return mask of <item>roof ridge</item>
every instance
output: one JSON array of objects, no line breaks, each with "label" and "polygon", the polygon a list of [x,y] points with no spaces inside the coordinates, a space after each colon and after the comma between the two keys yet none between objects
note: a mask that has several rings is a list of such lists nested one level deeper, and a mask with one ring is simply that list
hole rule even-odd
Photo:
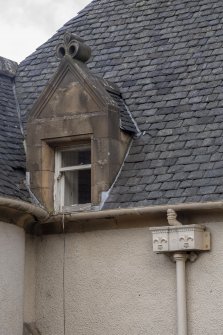
[{"label": "roof ridge", "polygon": [[15,77],[18,65],[16,62],[6,58],[0,56],[0,74],[2,74],[11,77]]}]

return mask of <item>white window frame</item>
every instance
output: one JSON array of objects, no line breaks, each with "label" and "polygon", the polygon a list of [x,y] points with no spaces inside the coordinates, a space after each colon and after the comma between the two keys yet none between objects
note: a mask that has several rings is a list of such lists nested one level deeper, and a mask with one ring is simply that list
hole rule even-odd
[{"label": "white window frame", "polygon": [[65,206],[64,204],[65,196],[65,180],[64,173],[62,172],[70,171],[91,170],[91,164],[84,164],[65,167],[61,167],[62,163],[62,152],[67,151],[79,151],[87,149],[91,150],[91,148],[90,144],[78,144],[80,145],[75,145],[68,147],[62,147],[56,148],[55,153],[55,168],[54,191],[54,207],[56,211],[68,211],[81,210],[85,210],[91,207],[91,203],[81,204],[73,204],[69,206]]}]

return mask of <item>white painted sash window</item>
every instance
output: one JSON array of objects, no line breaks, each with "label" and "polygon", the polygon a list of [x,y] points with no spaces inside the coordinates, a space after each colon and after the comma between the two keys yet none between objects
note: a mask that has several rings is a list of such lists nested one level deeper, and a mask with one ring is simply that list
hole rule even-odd
[{"label": "white painted sash window", "polygon": [[78,146],[73,146],[69,148],[65,148],[56,150],[55,155],[55,210],[68,210],[77,208],[82,207],[81,205],[91,203],[91,152],[90,145],[83,144]]}]

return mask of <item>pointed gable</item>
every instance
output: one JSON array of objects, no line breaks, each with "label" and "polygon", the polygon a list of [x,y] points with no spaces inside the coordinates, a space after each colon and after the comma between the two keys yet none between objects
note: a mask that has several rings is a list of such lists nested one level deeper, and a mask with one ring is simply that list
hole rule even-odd
[{"label": "pointed gable", "polygon": [[62,61],[57,71],[33,107],[29,117],[30,120],[39,119],[63,117],[70,117],[71,115],[93,113],[100,111],[105,107],[107,102],[114,103],[99,81],[94,80],[91,74],[88,70],[86,66],[79,61],[72,61],[71,57],[66,56]]},{"label": "pointed gable", "polygon": [[[89,185],[83,186],[84,179],[91,179],[91,205],[99,205],[101,200],[101,193],[108,190],[115,178],[121,166],[131,137],[120,129],[120,109],[118,104],[107,90],[101,79],[92,75],[85,63],[87,59],[86,50],[90,53],[88,49],[77,37],[70,34],[64,34],[64,44],[58,44],[57,55],[62,58],[58,69],[34,105],[30,113],[27,125],[27,168],[30,173],[31,189],[38,199],[50,210],[61,209],[65,204],[60,205],[67,199],[68,203],[77,202],[71,206],[78,208],[78,196],[85,197],[77,190],[84,186],[89,189]],[[80,159],[75,157],[85,155],[90,150],[91,159],[86,166],[78,166],[83,162],[77,163]],[[85,175],[81,170],[86,169],[91,170],[91,176],[79,180],[77,175]],[[63,196],[66,186],[66,180],[74,186],[66,194],[70,192],[70,196]],[[64,167],[62,159],[73,155],[68,161],[73,162],[69,167]]]}]

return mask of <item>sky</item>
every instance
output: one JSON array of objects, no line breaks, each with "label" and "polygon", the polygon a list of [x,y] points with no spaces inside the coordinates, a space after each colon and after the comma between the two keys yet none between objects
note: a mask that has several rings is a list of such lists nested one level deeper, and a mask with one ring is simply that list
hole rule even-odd
[{"label": "sky", "polygon": [[39,46],[54,34],[62,25],[73,17],[91,1],[89,0],[5,0],[0,0],[0,34],[1,38],[0,49],[0,56],[13,60],[19,63],[21,61],[35,50]]}]

